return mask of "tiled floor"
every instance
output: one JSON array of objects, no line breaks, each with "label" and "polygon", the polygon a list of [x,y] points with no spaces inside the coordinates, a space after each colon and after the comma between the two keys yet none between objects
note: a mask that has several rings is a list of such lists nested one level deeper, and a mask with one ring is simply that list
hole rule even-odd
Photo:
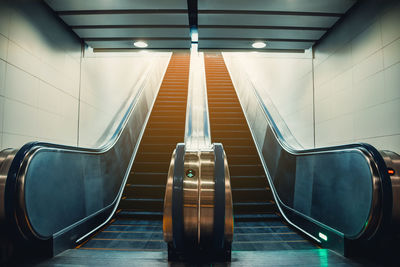
[{"label": "tiled floor", "polygon": [[[297,266],[297,267],[304,266],[364,266],[350,261],[328,250],[322,249],[311,249],[309,250],[273,251],[234,251],[232,254],[232,259],[231,263],[219,263],[198,265],[194,263],[194,266]],[[149,252],[127,251],[103,251],[79,250],[75,249],[64,252],[53,258],[35,265],[38,266],[193,266],[189,264],[175,263],[169,263],[167,260],[167,252]]]}]

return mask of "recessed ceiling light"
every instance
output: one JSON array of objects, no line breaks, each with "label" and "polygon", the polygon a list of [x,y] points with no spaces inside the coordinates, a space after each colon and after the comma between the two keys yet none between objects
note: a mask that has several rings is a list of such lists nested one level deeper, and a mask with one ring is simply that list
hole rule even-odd
[{"label": "recessed ceiling light", "polygon": [[262,42],[254,42],[252,45],[253,48],[257,48],[258,49],[266,47],[266,43]]},{"label": "recessed ceiling light", "polygon": [[193,32],[191,35],[191,41],[194,42],[198,42],[198,33],[197,32]]},{"label": "recessed ceiling light", "polygon": [[134,46],[140,48],[145,48],[149,45],[145,42],[143,41],[136,41],[135,43],[134,41]]}]

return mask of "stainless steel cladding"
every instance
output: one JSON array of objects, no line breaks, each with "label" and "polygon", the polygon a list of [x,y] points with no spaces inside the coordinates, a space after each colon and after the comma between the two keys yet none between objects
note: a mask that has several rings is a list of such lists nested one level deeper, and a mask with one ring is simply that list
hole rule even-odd
[{"label": "stainless steel cladding", "polygon": [[233,237],[233,206],[229,172],[226,157],[221,144],[213,144],[213,151],[185,151],[185,144],[178,144],[172,157],[169,171],[164,202],[164,215],[163,222],[164,240],[168,243],[169,259],[171,260],[203,257],[208,258],[219,258],[225,260],[230,260],[231,245]]}]

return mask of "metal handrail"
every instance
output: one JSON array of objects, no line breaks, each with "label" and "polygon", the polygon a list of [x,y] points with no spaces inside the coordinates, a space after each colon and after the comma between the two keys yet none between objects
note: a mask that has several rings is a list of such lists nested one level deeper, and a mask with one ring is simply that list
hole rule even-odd
[{"label": "metal handrail", "polygon": [[209,117],[208,106],[207,93],[204,63],[204,54],[197,51],[197,44],[192,44],[190,60],[189,82],[188,89],[188,97],[186,114],[185,133],[185,142],[187,150],[212,150]]},{"label": "metal handrail", "polygon": [[[321,238],[312,233],[304,229],[291,219],[286,216],[285,213],[293,213],[314,224],[321,228],[348,239],[354,240],[362,238],[370,238],[383,229],[385,225],[387,226],[390,220],[391,206],[392,199],[391,192],[391,183],[384,160],[378,150],[371,145],[362,143],[337,146],[308,149],[295,149],[289,144],[275,122],[272,116],[254,84],[249,78],[247,72],[245,80],[251,87],[256,100],[263,113],[266,122],[274,137],[285,151],[294,157],[321,154],[327,155],[337,153],[355,152],[363,157],[366,163],[370,166],[371,174],[371,184],[373,193],[370,212],[367,221],[360,231],[354,235],[347,235],[331,227],[300,212],[284,203],[276,190],[272,176],[264,158],[262,148],[256,146],[257,150],[259,154],[268,180],[272,190],[271,190],[281,213],[288,222],[315,240],[321,243]],[[245,112],[246,117],[254,140],[257,140],[256,135],[253,130]],[[229,67],[228,69],[232,77],[234,77]],[[234,86],[238,94],[238,87]],[[245,109],[241,103],[243,111]]]},{"label": "metal handrail", "polygon": [[[5,189],[5,216],[10,223],[16,213],[16,221],[20,234],[27,239],[37,239],[42,240],[55,239],[70,235],[75,237],[67,239],[71,242],[80,240],[103,225],[111,218],[117,207],[146,124],[167,66],[157,65],[154,60],[138,83],[139,90],[129,99],[129,104],[125,113],[108,142],[98,148],[88,148],[68,146],[38,142],[32,142],[25,145],[17,152],[5,174],[7,178]],[[48,214],[55,205],[61,205],[60,209],[66,212],[75,210],[77,214],[65,214],[46,222],[47,226],[43,224],[44,218],[38,219],[43,213]],[[38,202],[46,200],[55,190],[60,198],[66,197],[71,199],[54,200],[54,204],[49,198],[47,203],[33,203],[32,199],[37,199]],[[160,76],[160,82],[157,87],[147,89],[152,74]],[[69,187],[61,188],[55,182],[60,183],[64,182],[69,183]],[[99,197],[97,202],[90,202],[90,197],[84,194]],[[148,103],[148,99],[153,99],[152,103]],[[89,190],[101,190],[93,193]],[[40,195],[35,195],[38,190],[40,190]],[[79,204],[75,198],[81,199]],[[33,209],[34,204],[37,210]],[[111,179],[113,175],[116,179]]]}]

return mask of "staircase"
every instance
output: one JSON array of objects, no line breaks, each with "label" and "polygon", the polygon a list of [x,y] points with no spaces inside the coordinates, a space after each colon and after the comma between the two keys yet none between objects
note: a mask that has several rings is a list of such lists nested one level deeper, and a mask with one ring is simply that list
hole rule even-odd
[{"label": "staircase", "polygon": [[175,149],[177,143],[184,141],[185,121],[186,106],[189,70],[190,57],[189,53],[174,53],[170,61],[143,136],[126,185],[123,194],[116,217],[119,219],[153,219],[162,220],[164,194],[168,171],[173,150]]},{"label": "staircase", "polygon": [[231,180],[235,221],[271,218],[275,218],[276,206],[274,203],[272,195],[251,134],[227,69],[222,56],[220,53],[205,53],[205,64],[210,123],[212,142],[219,142],[223,144],[227,156]]}]

